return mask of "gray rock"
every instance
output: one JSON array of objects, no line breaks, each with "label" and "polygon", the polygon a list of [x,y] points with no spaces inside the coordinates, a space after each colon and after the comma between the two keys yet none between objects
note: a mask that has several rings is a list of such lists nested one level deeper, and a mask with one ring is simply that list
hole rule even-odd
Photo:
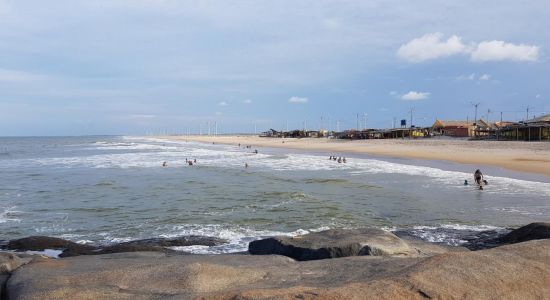
[{"label": "gray rock", "polygon": [[542,239],[550,239],[550,223],[539,222],[537,223],[532,223],[514,230],[499,239],[500,243],[514,243],[523,242],[531,240]]},{"label": "gray rock", "polygon": [[274,255],[265,256],[243,255],[175,255],[163,253],[141,252],[76,257],[33,262],[16,270],[7,284],[8,299],[245,299],[455,299],[550,299],[550,240],[537,240],[480,251],[450,252],[426,258],[412,257],[358,256],[312,261],[295,261],[287,257]]},{"label": "gray rock", "polygon": [[312,260],[363,255],[380,256],[413,255],[417,252],[405,242],[393,234],[376,228],[366,228],[364,229],[334,229],[293,237],[275,237],[254,241],[249,244],[249,253],[255,255],[277,254],[287,256],[299,260]]}]

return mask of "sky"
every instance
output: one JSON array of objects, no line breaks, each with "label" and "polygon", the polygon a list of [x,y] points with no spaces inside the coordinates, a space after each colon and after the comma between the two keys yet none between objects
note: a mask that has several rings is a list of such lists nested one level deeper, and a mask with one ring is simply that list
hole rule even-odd
[{"label": "sky", "polygon": [[546,0],[448,0],[276,1],[76,0],[0,0],[0,136],[83,135],[106,134],[136,135],[170,133],[208,133],[208,127],[221,133],[248,133],[270,129],[334,129],[367,128],[388,128],[404,119],[418,126],[430,126],[436,119],[461,120],[474,119],[476,103],[478,117],[516,121],[550,112],[550,3]]}]

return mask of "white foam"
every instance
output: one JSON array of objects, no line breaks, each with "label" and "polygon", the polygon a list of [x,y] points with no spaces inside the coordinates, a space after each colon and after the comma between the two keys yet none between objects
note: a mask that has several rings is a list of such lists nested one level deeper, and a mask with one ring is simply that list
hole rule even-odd
[{"label": "white foam", "polygon": [[[126,137],[123,142],[96,142],[93,146],[99,149],[127,149],[127,152],[108,153],[70,157],[47,158],[15,160],[9,162],[30,165],[40,165],[71,168],[76,167],[99,168],[159,168],[163,161],[168,161],[168,167],[180,167],[187,166],[186,159],[198,159],[197,165],[226,168],[242,168],[246,162],[249,166],[249,170],[284,172],[301,171],[343,171],[350,175],[373,174],[396,174],[430,178],[428,182],[424,184],[427,189],[435,185],[458,189],[464,189],[462,182],[466,179],[471,179],[473,175],[469,173],[444,170],[432,167],[409,165],[374,159],[362,158],[348,159],[347,164],[330,161],[326,156],[299,154],[272,155],[263,153],[253,154],[250,149],[244,149],[233,146],[204,144],[192,142],[174,141],[150,138],[134,138]],[[485,176],[489,183],[483,192],[490,194],[507,194],[511,195],[520,194],[533,194],[550,196],[550,183],[539,182],[495,176]],[[468,191],[474,190],[470,187]]]},{"label": "white foam", "polygon": [[0,213],[0,223],[14,222],[18,222],[22,221],[18,218],[16,218],[13,216],[21,213],[23,212],[15,210],[16,206],[10,206],[12,207],[3,208],[5,209],[1,212]]},{"label": "white foam", "polygon": [[25,251],[25,253],[30,254],[44,255],[45,256],[55,258],[59,258],[59,255],[62,254],[63,250],[50,249],[46,249],[42,251]]}]

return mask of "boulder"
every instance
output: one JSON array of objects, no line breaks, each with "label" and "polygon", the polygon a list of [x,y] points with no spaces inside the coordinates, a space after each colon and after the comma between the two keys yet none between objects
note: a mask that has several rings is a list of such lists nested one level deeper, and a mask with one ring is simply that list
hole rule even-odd
[{"label": "boulder", "polygon": [[7,249],[21,251],[42,251],[46,249],[55,249],[64,250],[64,252],[71,253],[74,255],[81,255],[90,254],[98,248],[93,246],[80,244],[70,241],[59,238],[43,236],[32,236],[28,237],[14,240],[10,240],[7,245]]},{"label": "boulder", "polygon": [[16,255],[12,253],[6,252],[0,252],[0,274],[8,274],[22,265],[30,261],[30,259],[22,259]]},{"label": "boulder", "polygon": [[192,236],[185,236],[174,238],[157,238],[138,240],[105,246],[96,246],[79,244],[74,242],[58,238],[43,236],[32,236],[25,238],[12,240],[7,243],[6,248],[19,251],[42,251],[46,249],[58,249],[63,250],[59,257],[69,257],[83,255],[94,255],[112,253],[146,251],[173,252],[165,247],[199,245],[210,246],[220,245],[228,241],[212,237]]},{"label": "boulder", "polygon": [[156,238],[137,240],[121,243],[125,245],[147,245],[165,247],[188,246],[198,245],[207,246],[214,246],[221,245],[228,242],[226,240],[214,237],[200,236],[192,235],[190,236],[184,236],[173,238]]},{"label": "boulder", "polygon": [[7,299],[225,299],[465,299],[550,299],[550,240],[535,240],[481,251],[450,252],[428,257],[355,256],[332,259],[308,261],[296,261],[284,256],[272,255],[265,256],[245,255],[177,255],[155,252],[138,252],[76,257],[36,261],[21,267],[13,273],[7,284]]},{"label": "boulder", "polygon": [[249,253],[255,255],[277,254],[287,256],[301,261],[363,255],[383,256],[413,255],[417,252],[405,242],[393,234],[389,232],[374,228],[365,228],[363,229],[333,229],[294,237],[280,236],[254,241],[249,244]]},{"label": "boulder", "polygon": [[514,230],[500,238],[499,241],[502,243],[506,243],[508,244],[522,242],[539,239],[550,239],[550,223],[539,222],[537,223],[532,223]]}]

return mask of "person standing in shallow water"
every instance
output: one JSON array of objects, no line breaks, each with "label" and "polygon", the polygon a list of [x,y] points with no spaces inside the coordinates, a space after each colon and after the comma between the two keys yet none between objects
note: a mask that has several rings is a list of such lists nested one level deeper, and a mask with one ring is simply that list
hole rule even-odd
[{"label": "person standing in shallow water", "polygon": [[481,185],[482,179],[483,181],[483,175],[481,171],[479,170],[481,169],[477,169],[474,174],[474,178],[475,182],[479,185]]}]

